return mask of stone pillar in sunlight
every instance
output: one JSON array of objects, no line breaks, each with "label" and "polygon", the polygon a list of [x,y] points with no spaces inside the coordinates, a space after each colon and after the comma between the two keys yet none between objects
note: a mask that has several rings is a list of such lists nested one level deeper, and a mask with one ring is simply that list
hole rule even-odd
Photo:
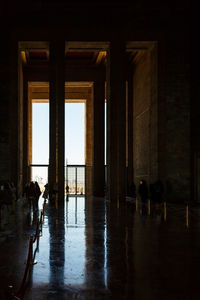
[{"label": "stone pillar in sunlight", "polygon": [[124,62],[125,52],[125,48],[124,44],[117,40],[111,42],[107,62],[107,109],[107,175],[108,183],[107,187],[108,189],[107,194],[109,199],[113,201],[124,200],[125,196],[126,180],[126,104],[125,81],[124,70],[125,66]]},{"label": "stone pillar in sunlight", "polygon": [[59,200],[64,199],[64,122],[65,100],[65,81],[64,77],[65,63],[65,45],[64,41],[50,42],[50,69],[51,67],[50,76],[50,150],[49,171],[49,175],[50,193],[54,187],[58,192]]},{"label": "stone pillar in sunlight", "polygon": [[93,178],[93,195],[96,196],[104,196],[105,173],[104,170],[104,126],[105,120],[104,116],[105,98],[105,85],[104,81],[100,82],[96,82],[94,83],[93,106],[93,174],[92,172]]}]

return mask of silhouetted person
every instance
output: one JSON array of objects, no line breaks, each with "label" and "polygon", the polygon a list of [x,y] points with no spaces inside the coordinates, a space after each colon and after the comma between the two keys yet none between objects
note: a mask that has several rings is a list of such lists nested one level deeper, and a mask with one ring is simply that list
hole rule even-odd
[{"label": "silhouetted person", "polygon": [[41,194],[41,191],[38,183],[36,180],[35,185],[35,190],[36,196],[34,206],[35,210],[38,210],[38,204],[39,198]]},{"label": "silhouetted person", "polygon": [[69,185],[67,185],[66,188],[66,192],[67,196],[66,197],[66,201],[69,201],[68,194],[69,196]]},{"label": "silhouetted person", "polygon": [[44,187],[45,187],[44,194],[43,192],[43,197],[44,199],[48,199],[49,193],[49,186],[47,182]]},{"label": "silhouetted person", "polygon": [[17,198],[16,188],[13,182],[10,182],[10,188],[12,192],[12,196],[13,200],[15,200],[16,202]]},{"label": "silhouetted person", "polygon": [[129,193],[131,197],[136,197],[136,187],[133,181],[132,181],[129,189]]},{"label": "silhouetted person", "polygon": [[162,183],[161,180],[157,180],[154,185],[154,199],[155,203],[161,203],[163,199],[163,194],[164,188]]},{"label": "silhouetted person", "polygon": [[26,194],[28,202],[29,202],[30,207],[30,209],[32,204],[33,210],[35,210],[35,204],[37,196],[36,191],[35,185],[33,181],[32,180],[27,188]]},{"label": "silhouetted person", "polygon": [[146,183],[145,180],[140,180],[138,191],[140,199],[143,204],[147,202],[148,192],[148,188]]},{"label": "silhouetted person", "polygon": [[66,189],[66,193],[69,194],[69,186],[67,184]]},{"label": "silhouetted person", "polygon": [[40,187],[37,181],[35,182],[36,194],[37,198],[39,199],[39,198],[41,194],[41,192]]},{"label": "silhouetted person", "polygon": [[23,194],[24,198],[25,196],[28,201],[28,192],[30,184],[30,182],[27,182],[24,187]]}]

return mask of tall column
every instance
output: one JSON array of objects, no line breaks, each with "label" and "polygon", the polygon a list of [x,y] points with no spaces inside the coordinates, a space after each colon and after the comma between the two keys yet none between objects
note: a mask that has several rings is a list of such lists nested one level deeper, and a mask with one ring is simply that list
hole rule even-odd
[{"label": "tall column", "polygon": [[52,191],[52,186],[56,183],[58,190],[59,201],[60,200],[64,199],[64,122],[65,100],[65,81],[64,77],[65,61],[65,45],[64,41],[58,41],[50,43],[50,63],[51,67],[50,84],[50,149],[49,172],[49,177],[50,191]]},{"label": "tall column", "polygon": [[86,156],[85,159],[86,164],[85,175],[85,192],[87,196],[91,196],[92,194],[92,173],[93,153],[92,154],[93,147],[93,129],[92,125],[93,121],[92,122],[93,110],[93,92],[91,87],[87,95],[85,95],[86,99],[86,123],[85,142],[86,140],[85,149]]},{"label": "tall column", "polygon": [[30,92],[28,88],[28,83],[27,79],[24,80],[23,89],[23,95],[24,93],[23,102],[23,185],[24,187],[28,180],[28,174],[29,156],[28,158],[29,152],[29,138],[28,140],[29,134],[29,128],[30,124],[29,116],[29,112],[28,108],[29,104],[29,94]]},{"label": "tall column", "polygon": [[[133,180],[133,171],[134,173],[133,166],[133,74],[132,70],[130,70],[128,71],[127,86],[127,99],[128,97],[127,113],[128,121],[127,119],[128,133],[127,137],[128,157],[128,162],[127,179],[128,187],[130,187],[130,185]],[[132,65],[131,68],[132,69]]]},{"label": "tall column", "polygon": [[17,193],[18,191],[18,186],[19,174],[18,170],[19,148],[18,142],[19,132],[19,116],[18,111],[19,107],[18,98],[18,46],[17,41],[13,41],[11,42],[10,67],[10,104],[9,108],[10,112],[9,118],[10,124],[10,142],[10,176],[10,180],[14,183],[17,188]]},{"label": "tall column", "polygon": [[111,43],[108,57],[107,68],[107,137],[107,157],[108,165],[107,169],[108,187],[108,195],[109,199],[114,201],[121,200],[125,200],[126,176],[126,95],[125,91],[124,64],[125,49],[124,44],[116,41]]},{"label": "tall column", "polygon": [[95,82],[94,85],[93,109],[93,186],[93,195],[96,196],[100,196],[98,197],[104,196],[105,173],[104,170],[104,126],[104,121],[105,93],[105,83],[103,82]]}]

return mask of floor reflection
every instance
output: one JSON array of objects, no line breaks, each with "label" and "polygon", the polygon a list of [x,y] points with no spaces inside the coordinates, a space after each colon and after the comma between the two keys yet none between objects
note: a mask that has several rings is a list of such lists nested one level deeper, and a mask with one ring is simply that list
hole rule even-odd
[{"label": "floor reflection", "polygon": [[[185,207],[168,205],[167,218],[164,217],[162,207],[151,207],[151,211],[139,205],[136,212],[136,206],[131,203],[112,203],[100,198],[85,198],[81,196],[71,196],[57,205],[47,203],[42,234],[40,238],[39,249],[36,255],[37,264],[33,268],[32,281],[24,299],[29,300],[35,299],[39,300],[46,299],[50,300],[77,299],[122,299],[175,300],[179,299],[183,300],[198,299],[198,277],[200,265],[200,241],[199,237],[200,229],[200,208],[194,208],[190,217],[190,228],[185,226]],[[18,233],[20,237],[16,249],[15,257],[21,257],[10,263],[12,243],[7,243],[9,247],[6,251],[6,242],[3,246],[1,256],[5,261],[10,262],[8,274],[8,281],[16,277],[12,273],[19,269],[18,283],[23,274],[26,251],[20,251],[20,245],[24,245],[25,239],[34,231],[36,217],[30,211],[19,225]],[[42,207],[43,199],[40,199],[38,215]],[[23,261],[20,268],[19,262]],[[5,255],[7,250],[9,256]]]},{"label": "floor reflection", "polygon": [[66,217],[65,232],[65,264],[64,277],[64,281],[66,285],[74,285],[72,284],[78,285],[83,284],[85,279],[84,277],[85,265],[85,247],[86,249],[85,242],[85,197],[75,196],[68,196],[65,203],[65,213]]},{"label": "floor reflection", "polygon": [[106,223],[107,213],[106,206],[102,198],[92,202],[91,199],[87,199],[86,204],[86,246],[86,271],[85,269],[86,277],[86,281],[87,285],[95,295],[97,290],[103,295],[107,288],[107,278],[108,274],[107,263],[107,221]]}]

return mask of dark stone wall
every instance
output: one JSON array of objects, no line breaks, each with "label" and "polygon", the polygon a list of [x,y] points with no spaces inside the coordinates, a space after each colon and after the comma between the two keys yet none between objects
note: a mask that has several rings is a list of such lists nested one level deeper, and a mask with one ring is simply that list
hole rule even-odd
[{"label": "dark stone wall", "polygon": [[[191,186],[192,190],[192,196],[198,201],[200,201],[200,77],[199,73],[200,65],[200,46],[197,42],[197,38],[200,34],[199,17],[194,15],[192,19],[192,27],[194,31],[192,36],[190,38],[191,43],[190,46],[190,50],[191,64],[190,68],[191,96],[191,158],[192,182]],[[198,15],[198,9],[197,12]]]},{"label": "dark stone wall", "polygon": [[[0,47],[0,180],[5,179],[6,180],[10,178],[9,151],[9,135],[10,131],[9,112],[9,108],[10,103],[9,99],[10,81],[9,71],[10,73],[9,64],[9,53],[10,51],[9,46],[9,42]],[[2,40],[7,41],[9,40],[9,33],[5,31],[1,38]]]},{"label": "dark stone wall", "polygon": [[190,162],[191,158],[190,139],[190,92],[189,69],[188,43],[187,36],[187,32],[181,31],[175,31],[171,30],[167,35],[165,55],[165,97],[166,101],[165,106],[166,115],[165,119],[166,123],[165,125],[166,133],[165,139],[166,153],[166,196],[168,200],[183,200],[187,201],[190,200],[191,194],[190,186],[191,174]]},{"label": "dark stone wall", "polygon": [[[181,30],[180,23],[177,27],[169,26],[168,31],[163,31],[162,38],[158,41],[157,58],[157,64],[153,53],[149,56],[149,53],[140,58],[136,65],[133,77],[134,95],[134,149],[133,153],[134,165],[134,178],[137,185],[139,179],[146,179],[149,184],[159,178],[162,180],[165,186],[165,196],[167,201],[191,201],[191,182],[192,178],[191,157],[191,131],[190,100],[190,67],[188,31],[184,26]],[[197,135],[199,130],[198,124],[196,130]],[[194,140],[193,145],[197,144]],[[154,73],[157,68],[157,74]]]}]

